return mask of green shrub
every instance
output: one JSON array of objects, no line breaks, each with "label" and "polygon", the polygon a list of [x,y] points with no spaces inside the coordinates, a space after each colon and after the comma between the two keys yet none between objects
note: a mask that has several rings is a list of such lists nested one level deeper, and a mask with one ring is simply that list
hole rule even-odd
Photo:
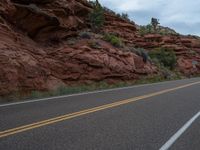
[{"label": "green shrub", "polygon": [[121,39],[116,36],[112,34],[105,34],[103,38],[105,41],[109,42],[114,46],[118,47],[122,47],[123,44],[122,43]]},{"label": "green shrub", "polygon": [[127,13],[122,13],[121,16],[121,18],[126,20],[129,21],[130,21],[129,17]]},{"label": "green shrub", "polygon": [[116,16],[119,18],[121,18],[121,14],[117,13]]},{"label": "green shrub", "polygon": [[157,48],[159,49],[156,49],[150,52],[149,53],[150,58],[154,61],[157,61],[157,63],[161,63],[159,64],[170,69],[174,69],[174,68],[176,64],[176,56],[173,50],[161,48]]},{"label": "green shrub", "polygon": [[93,30],[95,30],[95,31],[102,27],[104,24],[105,19],[104,16],[104,11],[102,7],[98,1],[95,1],[94,3],[93,10],[89,15],[89,19]]},{"label": "green shrub", "polygon": [[174,30],[167,27],[157,26],[157,28],[155,23],[154,26],[151,24],[147,24],[149,25],[140,26],[139,31],[140,35],[144,36],[144,35],[148,34],[155,33],[162,35],[168,35],[172,34],[173,35],[177,35],[177,34]]},{"label": "green shrub", "polygon": [[140,35],[144,36],[146,34],[146,30],[145,26],[141,26],[139,30]]},{"label": "green shrub", "polygon": [[30,97],[34,99],[35,98],[40,98],[42,96],[41,93],[41,92],[36,91],[32,91]]},{"label": "green shrub", "polygon": [[149,24],[150,25],[142,26],[140,27],[139,31],[140,35],[144,36],[146,34],[154,33],[153,26]]}]

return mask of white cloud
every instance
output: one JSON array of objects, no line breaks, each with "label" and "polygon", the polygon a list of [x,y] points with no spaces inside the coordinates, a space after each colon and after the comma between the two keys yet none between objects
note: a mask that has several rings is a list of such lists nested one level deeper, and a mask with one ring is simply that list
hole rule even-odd
[{"label": "white cloud", "polygon": [[120,11],[130,11],[147,10],[152,8],[156,8],[155,7],[160,5],[162,2],[163,4],[162,0],[154,0],[154,1],[150,3],[149,0],[131,0],[133,1],[127,0],[100,0],[100,1],[103,5],[113,7],[111,8],[116,8]]},{"label": "white cloud", "polygon": [[159,18],[162,25],[165,25],[171,27],[184,34],[199,34],[200,32],[200,28],[197,27],[200,25],[200,10],[199,8],[200,4],[200,0],[191,1],[181,0],[122,0],[99,0],[103,5],[118,12],[126,12],[129,14],[130,18],[134,20],[136,23],[141,24],[147,24],[150,20],[151,17],[155,17]]}]

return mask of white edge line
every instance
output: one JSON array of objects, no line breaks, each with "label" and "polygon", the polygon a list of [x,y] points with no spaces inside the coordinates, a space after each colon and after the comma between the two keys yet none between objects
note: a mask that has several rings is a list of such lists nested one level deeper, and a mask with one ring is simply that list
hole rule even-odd
[{"label": "white edge line", "polygon": [[192,124],[200,115],[200,111],[193,117],[181,128],[166,142],[159,150],[168,150],[176,141]]},{"label": "white edge line", "polygon": [[[32,103],[41,101],[45,101],[55,99],[60,99],[61,101],[61,98],[65,98],[69,97],[78,96],[91,94],[100,93],[114,91],[120,90],[133,88],[140,87],[148,86],[153,85],[158,85],[160,84],[173,82],[178,81],[182,81],[180,80],[176,80],[172,81],[166,81],[155,83],[146,84],[138,85],[131,86],[119,88],[110,89],[104,90],[100,90],[88,92],[79,93],[75,94],[72,94],[60,96],[56,96],[47,98],[28,100],[28,99],[24,101],[20,102],[15,102],[3,104],[0,104],[0,107],[4,107],[9,106],[23,104]],[[181,79],[184,80],[189,80],[187,79]]]}]

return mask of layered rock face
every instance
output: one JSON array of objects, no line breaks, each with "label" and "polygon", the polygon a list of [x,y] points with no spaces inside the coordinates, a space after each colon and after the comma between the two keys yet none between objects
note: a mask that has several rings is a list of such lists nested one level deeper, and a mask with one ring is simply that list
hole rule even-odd
[{"label": "layered rock face", "polygon": [[[188,76],[200,73],[200,38],[195,36],[185,36],[177,34],[171,34],[166,35],[156,34],[147,34],[143,36],[140,35],[136,25],[120,18],[115,18],[117,17],[113,15],[108,13],[106,15],[106,22],[104,27],[104,31],[107,33],[114,33],[116,34],[123,39],[123,42],[130,47],[141,48],[143,48],[150,51],[156,48],[163,48],[170,49],[174,50],[177,56],[177,69],[181,71],[184,75]],[[171,29],[166,28],[162,27],[163,30],[171,30]],[[170,32],[176,32],[172,30],[173,31]]]},{"label": "layered rock face", "polygon": [[166,35],[152,34],[148,34],[143,37],[139,36],[133,41],[136,47],[140,47],[150,50],[157,48],[163,48],[170,49],[174,50],[177,56],[177,68],[183,73],[188,76],[191,75],[200,73],[200,41],[199,37],[192,36],[172,35]]},{"label": "layered rock face", "polygon": [[[29,92],[33,90],[49,90],[54,89],[62,85],[69,85],[102,81],[113,82],[137,79],[141,75],[152,74],[156,72],[156,68],[148,63],[144,63],[142,58],[130,52],[125,52],[101,40],[96,34],[92,34],[90,39],[79,38],[78,35],[80,31],[89,28],[87,17],[92,8],[85,0],[47,0],[43,1],[39,0],[0,0],[0,69],[0,94],[1,96],[10,94],[14,92]],[[115,29],[117,31],[118,26],[125,31],[129,28],[127,32],[131,31],[135,32],[136,28],[134,26],[122,21],[118,21],[115,17],[110,16],[110,19],[108,16],[108,22],[112,18],[116,20]],[[91,42],[98,43],[98,47],[91,48]],[[108,29],[109,25],[114,26],[108,23]]]},{"label": "layered rock face", "polygon": [[[90,31],[90,27],[88,19],[88,15],[92,10],[91,5],[85,0],[0,0],[0,90],[0,96],[8,95],[14,92],[19,92],[26,93],[35,90],[41,91],[55,89],[60,86],[89,83],[103,81],[114,83],[120,81],[134,80],[139,78],[144,75],[154,74],[158,72],[157,68],[148,62],[144,63],[141,57],[133,53],[122,48],[117,48],[102,40],[102,35],[90,32],[86,37],[79,35],[84,31]],[[161,47],[175,50],[176,54],[178,58],[177,63],[177,68],[186,75],[188,75],[200,73],[200,38],[191,36],[149,34],[144,36],[140,36],[136,25],[118,17],[111,13],[105,12],[105,24],[100,32],[113,33],[117,34],[123,41],[127,47],[143,48],[150,50]]]}]

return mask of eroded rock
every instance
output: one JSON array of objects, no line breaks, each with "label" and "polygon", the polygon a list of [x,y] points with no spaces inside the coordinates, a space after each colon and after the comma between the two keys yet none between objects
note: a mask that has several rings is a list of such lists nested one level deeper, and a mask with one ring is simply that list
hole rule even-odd
[{"label": "eroded rock", "polygon": [[[144,63],[142,58],[134,53],[117,48],[102,40],[102,36],[98,35],[92,34],[90,39],[81,39],[77,34],[83,30],[89,31],[88,16],[92,9],[86,0],[47,0],[43,1],[35,0],[5,0],[1,0],[0,7],[0,95],[7,95],[14,92],[29,92],[35,90],[41,91],[54,89],[60,86],[95,82],[104,81],[112,81],[112,82],[133,80],[137,79],[141,76],[157,73],[157,68],[148,62]],[[136,25],[114,15],[106,13],[106,22],[101,32],[114,33],[118,35],[128,45],[145,48],[149,50],[160,47],[165,47],[174,49],[178,58],[178,67],[184,74],[198,73],[200,69],[200,40],[195,37],[172,35],[163,36],[157,35],[147,35],[144,37],[138,35],[138,30]],[[90,42],[98,43],[98,48],[91,47]],[[194,59],[197,63],[195,66],[193,65]]]}]

